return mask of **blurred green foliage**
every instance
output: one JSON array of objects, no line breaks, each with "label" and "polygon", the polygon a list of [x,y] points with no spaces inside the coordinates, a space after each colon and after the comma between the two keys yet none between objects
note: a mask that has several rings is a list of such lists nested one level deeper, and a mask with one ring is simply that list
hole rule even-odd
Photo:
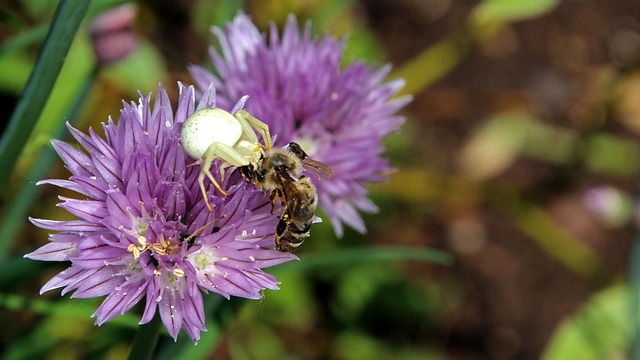
[{"label": "blurred green foliage", "polygon": [[564,321],[558,328],[544,354],[543,359],[582,359],[587,360],[591,359],[624,358],[628,348],[630,331],[629,302],[630,292],[628,287],[621,285],[617,285],[606,289],[596,294],[577,310],[575,314]]}]

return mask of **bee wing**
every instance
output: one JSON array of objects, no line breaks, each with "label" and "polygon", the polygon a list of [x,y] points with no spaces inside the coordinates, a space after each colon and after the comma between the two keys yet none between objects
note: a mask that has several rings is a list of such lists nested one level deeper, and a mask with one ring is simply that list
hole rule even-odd
[{"label": "bee wing", "polygon": [[282,184],[284,198],[289,202],[295,199],[303,199],[307,197],[305,193],[299,185],[298,180],[293,178],[288,181],[284,181]]},{"label": "bee wing", "polygon": [[330,167],[325,164],[307,157],[302,160],[304,170],[305,170],[311,174],[315,177],[321,180],[325,180],[330,178],[334,175],[334,171]]}]

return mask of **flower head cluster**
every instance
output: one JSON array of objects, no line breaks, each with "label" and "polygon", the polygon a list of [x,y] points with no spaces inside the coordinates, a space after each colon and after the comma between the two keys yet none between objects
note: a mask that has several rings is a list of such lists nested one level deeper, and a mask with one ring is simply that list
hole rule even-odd
[{"label": "flower head cluster", "polygon": [[221,51],[211,48],[210,55],[217,74],[212,73],[200,66],[192,66],[190,72],[200,90],[205,91],[212,82],[218,90],[219,104],[228,106],[240,96],[246,94],[252,98],[247,110],[270,126],[271,134],[277,134],[276,145],[282,146],[291,141],[299,142],[311,157],[328,165],[334,170],[335,176],[331,180],[317,182],[320,207],[326,212],[339,236],[343,233],[342,222],[364,234],[366,228],[357,210],[374,213],[378,209],[368,198],[367,183],[384,181],[391,170],[387,159],[381,156],[384,149],[381,140],[398,129],[404,119],[395,113],[411,99],[407,96],[392,100],[404,83],[401,79],[382,83],[391,66],[376,69],[361,62],[354,62],[344,68],[340,68],[345,43],[329,36],[311,38],[309,24],[300,32],[295,17],[290,16],[281,36],[273,24],[267,36],[263,36],[246,15],[240,14],[224,29],[214,28],[213,32],[219,40]]},{"label": "flower head cluster", "polygon": [[[215,106],[215,92],[211,86],[206,90],[196,109],[194,88],[180,86],[180,96],[175,114],[165,91],[161,86],[152,107],[150,95],[140,98],[139,103],[124,104],[119,121],[103,124],[105,139],[90,130],[88,135],[70,126],[69,130],[84,151],[64,142],[53,140],[52,144],[72,175],[67,179],[44,180],[38,184],[52,184],[78,193],[80,199],[62,197],[59,206],[76,216],[77,220],[62,221],[30,219],[36,226],[57,232],[49,236],[50,243],[25,256],[31,259],[49,261],[71,261],[71,266],[58,274],[42,287],[41,292],[63,287],[62,295],[73,290],[73,297],[80,298],[106,297],[94,314],[98,325],[124,313],[144,298],[146,304],[140,324],[149,322],[157,311],[171,336],[176,338],[181,328],[196,342],[206,327],[202,293],[211,291],[226,297],[236,296],[254,299],[260,298],[262,289],[277,289],[278,280],[261,269],[295,259],[294,255],[273,250],[273,233],[278,219],[272,214],[269,200],[236,172],[229,175],[222,185],[229,196],[212,198],[213,212],[207,210],[197,183],[198,166],[186,166],[193,162],[185,153],[180,144],[180,126],[189,115],[200,108]],[[244,105],[244,99],[230,111],[235,112]]]}]

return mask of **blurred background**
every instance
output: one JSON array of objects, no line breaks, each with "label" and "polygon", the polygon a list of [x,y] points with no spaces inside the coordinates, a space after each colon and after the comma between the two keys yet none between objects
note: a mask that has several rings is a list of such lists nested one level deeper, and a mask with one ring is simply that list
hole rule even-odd
[{"label": "blurred background", "polygon": [[[46,242],[47,232],[29,225],[27,216],[62,220],[70,216],[56,206],[59,189],[34,186],[38,179],[67,177],[61,161],[51,154],[49,140],[68,136],[62,124],[68,119],[84,131],[118,115],[122,103],[156,90],[160,81],[176,101],[176,81],[191,83],[186,65],[208,63],[206,48],[214,42],[209,27],[223,25],[242,8],[263,31],[271,20],[281,27],[289,13],[311,20],[315,35],[332,34],[346,39],[345,65],[352,59],[394,66],[390,79],[402,77],[408,81],[403,93],[415,98],[402,112],[407,118],[402,132],[387,139],[387,153],[397,170],[387,183],[370,186],[380,213],[365,215],[368,235],[349,231],[338,240],[328,223],[315,226],[312,238],[298,251],[300,266],[271,269],[282,283],[280,291],[270,291],[258,302],[232,300],[227,312],[214,316],[224,319],[225,328],[208,327],[217,339],[196,346],[162,337],[158,358],[171,358],[178,344],[191,358],[232,359],[631,359],[632,335],[638,332],[637,301],[640,295],[633,270],[640,257],[632,251],[637,230],[636,203],[640,165],[640,1],[396,0],[300,1],[162,0],[133,2],[94,0],[74,41],[50,98],[0,198],[0,353],[3,359],[119,359],[127,356],[140,313],[130,313],[98,328],[89,317],[100,300],[61,298],[57,290],[38,296],[39,287],[68,264],[38,263],[21,257]],[[0,7],[0,97],[2,124],[7,123],[30,73],[58,1],[1,0]],[[126,30],[120,57],[97,59],[92,47],[90,25],[93,19],[123,3],[128,4],[113,21]],[[440,249],[453,255],[451,266],[405,259],[357,261],[357,250],[381,246]],[[353,261],[327,261],[321,256],[343,249],[352,250]]]}]

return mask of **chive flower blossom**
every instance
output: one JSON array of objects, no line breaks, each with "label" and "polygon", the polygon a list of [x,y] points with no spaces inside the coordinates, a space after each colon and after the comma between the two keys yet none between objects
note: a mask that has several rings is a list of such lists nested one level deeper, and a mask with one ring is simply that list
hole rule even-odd
[{"label": "chive flower blossom", "polygon": [[391,67],[387,65],[378,69],[361,62],[353,62],[342,69],[344,41],[328,36],[312,38],[309,24],[300,32],[295,16],[290,16],[281,35],[273,23],[266,35],[261,34],[245,13],[240,13],[224,29],[216,28],[211,29],[219,41],[220,51],[211,46],[210,55],[216,73],[196,65],[190,66],[190,72],[199,90],[203,93],[212,82],[218,91],[218,103],[228,106],[243,93],[249,95],[251,100],[246,109],[271,127],[271,134],[277,134],[275,146],[283,146],[292,141],[298,142],[311,157],[328,165],[334,170],[335,176],[328,180],[314,182],[318,189],[319,205],[331,221],[337,236],[343,236],[343,223],[362,233],[367,232],[359,211],[372,213],[379,209],[368,197],[367,183],[384,182],[392,170],[387,159],[381,155],[385,148],[380,141],[397,131],[405,119],[395,113],[411,100],[409,95],[392,99],[404,85],[403,79],[383,82]]},{"label": "chive flower blossom", "polygon": [[[93,315],[98,326],[126,312],[139,302],[144,301],[145,305],[140,324],[151,322],[157,311],[169,334],[175,339],[182,328],[196,343],[202,331],[206,331],[202,293],[214,292],[228,298],[232,296],[259,299],[264,289],[278,289],[277,279],[261,269],[298,258],[292,254],[273,250],[273,235],[278,219],[272,214],[269,199],[259,190],[244,181],[239,171],[229,172],[222,186],[228,196],[216,195],[212,199],[213,212],[207,210],[197,182],[199,166],[188,166],[195,161],[186,155],[180,144],[180,128],[185,119],[197,109],[216,106],[214,87],[207,88],[196,108],[195,88],[179,85],[180,92],[177,108],[174,114],[167,94],[161,85],[152,107],[151,95],[140,96],[139,103],[124,103],[119,120],[103,124],[104,139],[91,129],[88,135],[68,125],[69,130],[81,148],[55,139],[51,143],[72,175],[67,179],[52,179],[40,181],[37,185],[50,184],[78,193],[78,198],[60,197],[59,206],[79,219],[60,221],[31,218],[32,223],[41,228],[53,231],[48,243],[24,257],[45,261],[69,261],[72,265],[56,275],[42,287],[41,293],[63,287],[62,295],[72,291],[74,299],[107,296]],[[234,112],[244,107],[245,96],[230,111]],[[209,194],[220,194],[210,187]],[[215,163],[212,172],[217,170]]]}]

